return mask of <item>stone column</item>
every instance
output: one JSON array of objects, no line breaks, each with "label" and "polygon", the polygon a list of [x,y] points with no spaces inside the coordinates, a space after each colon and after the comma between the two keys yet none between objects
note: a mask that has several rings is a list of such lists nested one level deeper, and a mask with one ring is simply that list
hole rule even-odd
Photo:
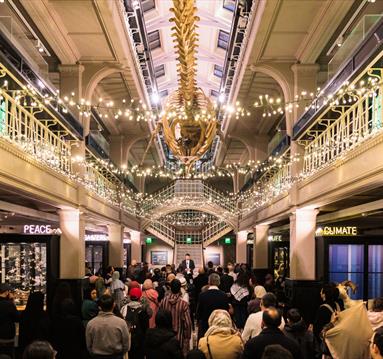
[{"label": "stone column", "polygon": [[85,222],[83,213],[78,209],[71,210],[59,210],[60,228],[62,232],[60,239],[60,279],[81,279],[85,274]]},{"label": "stone column", "polygon": [[254,240],[253,261],[253,265],[254,269],[267,269],[269,265],[268,260],[269,255],[268,254],[268,243],[269,229],[269,225],[260,224],[255,226],[254,231],[255,236]]},{"label": "stone column", "polygon": [[140,262],[142,261],[142,257],[141,238],[141,232],[132,230],[131,233],[131,259],[133,260],[137,260],[135,261]]},{"label": "stone column", "polygon": [[117,267],[123,267],[123,240],[124,226],[117,224],[110,224],[108,226],[109,248],[109,259],[108,264]]},{"label": "stone column", "polygon": [[236,235],[236,263],[246,263],[247,261],[247,237],[248,231],[239,231]]},{"label": "stone column", "polygon": [[303,208],[301,209],[296,209],[294,213],[290,216],[290,277],[293,279],[315,280],[316,266],[315,240],[316,224],[316,217],[319,211],[314,208]]}]

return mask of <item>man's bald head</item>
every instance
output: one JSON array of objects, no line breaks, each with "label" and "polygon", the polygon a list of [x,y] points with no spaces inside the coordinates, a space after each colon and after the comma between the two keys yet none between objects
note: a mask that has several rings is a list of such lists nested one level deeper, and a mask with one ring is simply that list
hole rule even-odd
[{"label": "man's bald head", "polygon": [[278,328],[281,324],[281,315],[279,311],[279,310],[274,307],[268,307],[263,313],[262,319],[263,323],[263,326],[269,328]]}]

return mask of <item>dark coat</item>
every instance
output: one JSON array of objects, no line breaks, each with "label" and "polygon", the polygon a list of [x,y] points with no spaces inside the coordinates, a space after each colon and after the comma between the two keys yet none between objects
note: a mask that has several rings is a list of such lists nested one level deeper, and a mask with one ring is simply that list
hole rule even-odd
[{"label": "dark coat", "polygon": [[163,328],[155,328],[147,330],[145,340],[145,351],[146,359],[155,359],[159,358],[164,359],[182,359],[182,354],[179,342],[176,338],[175,333],[171,330]]},{"label": "dark coat", "polygon": [[246,343],[243,354],[242,359],[261,359],[265,348],[269,345],[276,344],[280,345],[286,349],[292,354],[294,359],[302,359],[300,349],[297,343],[290,339],[285,336],[282,331],[277,328],[264,328],[261,333],[257,336],[251,339]]},{"label": "dark coat", "polygon": [[303,359],[312,359],[314,356],[314,350],[313,333],[307,330],[307,326],[303,320],[296,323],[286,323],[284,330],[284,334],[289,338],[295,341],[299,345]]},{"label": "dark coat", "polygon": [[51,340],[51,322],[47,313],[43,312],[38,315],[28,316],[23,312],[20,319],[19,334],[19,347],[24,348],[32,342],[36,340],[42,340],[50,342]]},{"label": "dark coat", "polygon": [[209,289],[199,295],[199,300],[197,310],[197,317],[200,322],[200,330],[199,337],[204,335],[208,328],[208,320],[210,315],[214,310],[218,309],[229,310],[229,301],[227,295],[223,291],[215,289]]},{"label": "dark coat", "polygon": [[208,284],[208,277],[206,273],[202,273],[204,274],[198,274],[193,280],[194,287],[195,291],[195,296],[198,301],[198,299],[200,294],[203,287]]},{"label": "dark coat", "polygon": [[10,299],[0,298],[0,339],[13,339],[15,335],[15,322],[19,322],[19,315],[15,305]]},{"label": "dark coat", "polygon": [[[191,258],[189,261],[189,268],[193,271],[195,268],[195,264],[193,260]],[[184,260],[181,262],[181,266],[184,267],[182,268],[186,270],[187,269],[186,264],[186,260]]]},{"label": "dark coat", "polygon": [[220,284],[219,288],[226,293],[230,293],[230,289],[234,282],[234,278],[231,275],[227,274],[223,274],[220,280]]}]

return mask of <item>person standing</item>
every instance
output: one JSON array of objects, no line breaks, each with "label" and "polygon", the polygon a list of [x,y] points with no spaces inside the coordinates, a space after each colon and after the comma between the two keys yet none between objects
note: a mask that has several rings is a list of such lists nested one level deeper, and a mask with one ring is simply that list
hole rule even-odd
[{"label": "person standing", "polygon": [[43,340],[50,341],[50,333],[51,325],[50,320],[48,315],[44,309],[44,294],[41,292],[34,292],[29,295],[26,307],[20,316],[19,337],[18,345],[22,352],[29,344],[36,340]]},{"label": "person standing", "polygon": [[192,274],[195,268],[195,264],[193,260],[190,258],[190,254],[188,252],[186,255],[185,253],[185,258],[182,262],[181,264],[182,268],[186,271],[187,274]]},{"label": "person standing", "polygon": [[84,292],[84,298],[81,309],[82,318],[84,326],[85,327],[90,320],[97,316],[99,309],[97,303],[96,304],[97,298],[97,292],[95,288],[87,288]]},{"label": "person standing", "polygon": [[115,301],[115,305],[118,310],[120,310],[121,309],[123,300],[125,296],[125,287],[124,283],[120,280],[120,275],[119,271],[114,271],[112,275],[112,281],[110,285],[110,290],[111,294]]},{"label": "person standing", "polygon": [[249,278],[245,272],[241,272],[238,276],[237,279],[231,287],[230,290],[231,298],[231,302],[233,307],[234,313],[234,321],[238,329],[242,329],[244,328],[248,315],[247,310],[247,306],[250,299],[249,282]]},{"label": "person standing", "polygon": [[209,328],[204,337],[199,340],[199,348],[204,354],[206,358],[223,359],[239,359],[243,351],[243,343],[240,334],[237,329],[234,328],[232,320],[229,313],[224,310],[214,310],[209,318]]},{"label": "person standing", "polygon": [[16,330],[15,323],[19,321],[19,316],[11,294],[11,287],[5,283],[1,283],[0,286],[0,354],[10,355],[13,356],[14,350],[14,341]]},{"label": "person standing", "polygon": [[226,293],[226,294],[230,294],[230,289],[234,283],[234,281],[233,276],[229,275],[229,271],[228,267],[225,267],[223,270],[224,273],[223,274],[220,278],[220,284],[219,289]]},{"label": "person standing", "polygon": [[99,300],[100,311],[96,317],[89,321],[86,330],[86,342],[89,353],[95,358],[122,359],[125,354],[130,350],[130,334],[125,320],[119,318],[112,313],[115,306],[113,298],[109,295],[103,295]]},{"label": "person standing", "polygon": [[164,298],[160,305],[160,308],[166,310],[170,311],[172,315],[173,329],[177,334],[177,339],[179,340],[183,355],[186,356],[187,352],[188,352],[190,340],[192,332],[192,324],[189,310],[189,306],[182,298],[181,288],[181,284],[178,279],[174,279],[170,284],[170,288],[171,292]]},{"label": "person standing", "polygon": [[151,279],[146,279],[143,284],[143,288],[142,297],[146,299],[151,309],[152,313],[152,314],[149,320],[149,328],[154,328],[155,326],[155,320],[157,313],[159,305],[158,300],[159,295],[157,291],[153,288],[153,283]]},{"label": "person standing", "polygon": [[219,289],[220,282],[220,278],[217,273],[210,274],[208,279],[209,289],[199,295],[198,305],[197,310],[197,318],[199,321],[199,325],[198,338],[202,338],[208,329],[208,321],[211,314],[214,310],[219,309],[229,311],[230,307],[229,304],[229,300],[227,296],[224,292]]},{"label": "person standing", "polygon": [[265,348],[269,345],[278,344],[289,351],[292,355],[294,359],[302,359],[300,349],[297,343],[284,335],[282,331],[278,328],[281,324],[281,314],[275,307],[270,307],[262,312],[262,330],[259,335],[251,339],[246,343],[242,359],[261,359]]},{"label": "person standing", "polygon": [[164,359],[182,359],[183,357],[179,342],[176,337],[176,333],[173,331],[172,316],[170,311],[160,309],[155,319],[155,328],[147,329],[145,341],[145,351],[146,359],[155,359],[159,358]]}]

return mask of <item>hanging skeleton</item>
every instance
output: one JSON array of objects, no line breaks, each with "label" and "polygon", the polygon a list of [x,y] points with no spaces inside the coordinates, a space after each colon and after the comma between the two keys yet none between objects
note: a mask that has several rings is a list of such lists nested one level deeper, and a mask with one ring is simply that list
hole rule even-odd
[{"label": "hanging skeleton", "polygon": [[174,7],[169,10],[175,15],[169,20],[175,24],[172,28],[178,62],[177,66],[179,89],[170,95],[166,104],[164,114],[158,123],[157,127],[153,133],[141,163],[142,164],[150,146],[161,129],[168,146],[175,156],[186,165],[189,172],[194,162],[201,158],[211,146],[217,133],[217,125],[215,109],[211,101],[197,85],[196,80],[196,52],[198,37],[196,31],[198,18],[196,14],[195,0],[173,0]]}]

